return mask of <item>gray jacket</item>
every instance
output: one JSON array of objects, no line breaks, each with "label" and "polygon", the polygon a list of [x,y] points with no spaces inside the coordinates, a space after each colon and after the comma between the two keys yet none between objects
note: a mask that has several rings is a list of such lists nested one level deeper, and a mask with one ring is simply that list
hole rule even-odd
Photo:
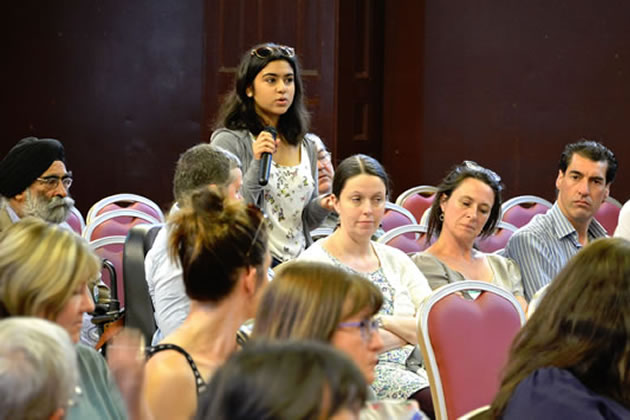
[{"label": "gray jacket", "polygon": [[[269,188],[269,184],[264,187],[260,186],[258,179],[260,168],[260,160],[254,159],[252,141],[248,130],[233,130],[222,128],[212,132],[210,143],[229,151],[238,156],[242,163],[243,181],[242,191],[246,202],[264,206],[262,192],[264,188]],[[302,212],[302,219],[307,248],[312,242],[310,231],[318,227],[329,212],[321,206],[318,197],[318,191],[316,187],[309,202]],[[313,134],[307,133],[303,140],[310,162],[313,179],[316,186],[318,182],[317,155],[317,148],[315,142],[310,138]]]}]

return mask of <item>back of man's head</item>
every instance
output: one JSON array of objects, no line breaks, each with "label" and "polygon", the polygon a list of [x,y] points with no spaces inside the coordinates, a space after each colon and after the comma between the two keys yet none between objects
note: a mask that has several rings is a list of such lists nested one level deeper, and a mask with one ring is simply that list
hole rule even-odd
[{"label": "back of man's head", "polygon": [[177,162],[173,182],[173,193],[176,201],[180,202],[188,195],[199,188],[212,184],[222,187],[228,185],[231,180],[230,169],[237,167],[227,151],[206,143],[202,143],[192,147],[181,154]]},{"label": "back of man's head", "polygon": [[20,140],[8,153],[0,163],[0,195],[7,198],[11,198],[19,194],[29,187],[32,183],[48,169],[54,161],[62,161],[65,165],[65,153],[63,145],[57,140],[48,138],[42,139],[34,137],[28,137]]},{"label": "back of man's head", "polygon": [[613,182],[615,177],[618,165],[617,159],[612,151],[600,143],[592,140],[582,139],[580,141],[566,145],[561,156],[558,167],[561,172],[565,173],[571,162],[573,155],[576,154],[595,162],[607,162],[606,179],[606,184],[609,184]]},{"label": "back of man's head", "polygon": [[9,419],[46,419],[67,409],[69,402],[73,397],[78,380],[77,358],[74,346],[67,332],[57,324],[42,319],[23,317],[10,317],[0,321],[0,420]]}]

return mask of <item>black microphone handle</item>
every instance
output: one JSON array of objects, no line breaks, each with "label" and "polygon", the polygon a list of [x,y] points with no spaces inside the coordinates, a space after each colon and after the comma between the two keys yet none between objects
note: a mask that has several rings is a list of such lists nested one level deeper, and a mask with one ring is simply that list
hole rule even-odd
[{"label": "black microphone handle", "polygon": [[263,186],[267,185],[269,178],[271,166],[272,157],[271,153],[267,152],[262,154],[261,159],[260,169],[259,176],[259,185]]},{"label": "black microphone handle", "polygon": [[[267,185],[269,179],[271,166],[272,157],[271,153],[266,152],[262,154],[259,175],[259,185],[263,186]],[[275,128],[271,126],[267,126],[262,130],[269,132],[272,136],[275,141],[277,136],[277,132]]]}]

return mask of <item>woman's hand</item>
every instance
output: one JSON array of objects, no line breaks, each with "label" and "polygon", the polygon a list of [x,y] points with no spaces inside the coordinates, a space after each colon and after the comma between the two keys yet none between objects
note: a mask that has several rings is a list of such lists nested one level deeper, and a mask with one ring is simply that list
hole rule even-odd
[{"label": "woman's hand", "polygon": [[120,333],[114,337],[108,347],[107,356],[108,365],[116,381],[121,394],[127,405],[129,417],[132,419],[150,419],[151,416],[143,398],[142,392],[144,384],[145,345],[144,338],[138,330],[133,330],[125,329]]},{"label": "woman's hand", "polygon": [[260,160],[263,153],[268,153],[272,154],[276,151],[278,144],[279,140],[277,137],[274,141],[273,135],[268,131],[261,131],[255,141],[253,145],[253,152],[255,160]]}]

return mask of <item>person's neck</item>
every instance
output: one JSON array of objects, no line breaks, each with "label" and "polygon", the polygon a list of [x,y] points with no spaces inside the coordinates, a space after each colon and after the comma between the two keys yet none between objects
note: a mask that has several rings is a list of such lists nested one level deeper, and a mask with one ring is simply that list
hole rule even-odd
[{"label": "person's neck", "polygon": [[11,198],[6,200],[6,205],[11,208],[16,215],[20,218],[24,217],[23,207],[23,203],[22,203],[18,201],[14,198]]},{"label": "person's neck", "polygon": [[364,238],[356,238],[349,235],[340,225],[325,243],[327,251],[333,255],[333,256],[342,261],[350,259],[357,259],[370,257],[373,254],[370,237]]},{"label": "person's neck", "polygon": [[427,249],[428,252],[438,257],[445,257],[452,259],[470,261],[473,259],[474,247],[473,249],[474,239],[471,241],[465,241],[457,238],[443,230],[434,244]]},{"label": "person's neck", "polygon": [[229,297],[217,304],[191,301],[190,312],[180,329],[173,335],[174,341],[179,341],[193,353],[209,358],[223,360],[236,349],[236,333],[247,317],[242,310],[235,310],[235,308],[244,308],[243,303],[234,297]]},{"label": "person's neck", "polygon": [[576,220],[570,217],[564,209],[559,205],[559,209],[565,217],[571,224],[576,231],[578,235],[578,240],[582,245],[586,245],[588,242],[588,229],[593,218],[593,216],[585,220]]}]

